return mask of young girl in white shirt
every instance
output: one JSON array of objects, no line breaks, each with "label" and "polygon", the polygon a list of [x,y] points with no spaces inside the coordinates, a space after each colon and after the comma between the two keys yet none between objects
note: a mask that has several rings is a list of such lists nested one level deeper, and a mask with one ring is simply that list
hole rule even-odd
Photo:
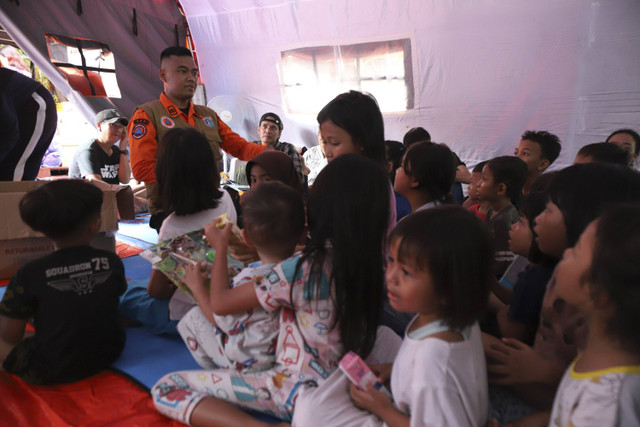
[{"label": "young girl in white shirt", "polygon": [[362,390],[351,384],[347,389],[345,376],[331,378],[307,399],[304,406],[299,399],[293,422],[294,426],[313,425],[378,426],[383,423],[390,426],[406,425],[417,426],[434,425],[477,426],[485,424],[488,406],[486,366],[477,321],[486,308],[492,274],[492,251],[488,231],[474,214],[459,206],[445,205],[413,213],[398,223],[390,236],[390,252],[386,273],[388,294],[391,305],[398,311],[417,313],[407,328],[405,337],[393,364],[370,366],[384,385],[390,378],[391,399],[383,392],[373,388]]}]

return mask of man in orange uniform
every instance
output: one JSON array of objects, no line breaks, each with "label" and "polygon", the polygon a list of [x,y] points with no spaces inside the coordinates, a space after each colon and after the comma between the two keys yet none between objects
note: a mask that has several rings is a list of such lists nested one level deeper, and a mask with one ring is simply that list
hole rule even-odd
[{"label": "man in orange uniform", "polygon": [[152,215],[150,222],[151,227],[159,230],[161,223],[168,214],[159,208],[154,193],[156,156],[159,142],[168,131],[176,127],[192,127],[203,133],[207,137],[217,161],[221,160],[220,148],[242,160],[249,160],[264,151],[264,146],[258,145],[248,142],[229,128],[212,109],[198,105],[194,105],[191,101],[195,93],[198,82],[198,70],[190,51],[183,47],[174,46],[166,49],[161,53],[161,67],[158,74],[163,83],[164,89],[160,99],[138,106],[131,118],[128,128],[130,145],[130,157],[132,173],[135,179],[144,182],[147,188],[149,210]]}]

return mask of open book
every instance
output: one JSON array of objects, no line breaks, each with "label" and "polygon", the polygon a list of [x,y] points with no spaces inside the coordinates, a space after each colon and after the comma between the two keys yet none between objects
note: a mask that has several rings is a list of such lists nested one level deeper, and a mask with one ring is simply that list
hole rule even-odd
[{"label": "open book", "polygon": [[[156,268],[162,272],[178,287],[193,298],[192,293],[184,282],[186,267],[197,262],[213,264],[217,252],[210,247],[205,238],[204,229],[199,229],[159,243],[147,249],[140,254],[143,258],[152,263]],[[243,263],[227,252],[228,270],[230,281],[245,267]],[[234,223],[230,243],[242,238],[240,232]]]}]

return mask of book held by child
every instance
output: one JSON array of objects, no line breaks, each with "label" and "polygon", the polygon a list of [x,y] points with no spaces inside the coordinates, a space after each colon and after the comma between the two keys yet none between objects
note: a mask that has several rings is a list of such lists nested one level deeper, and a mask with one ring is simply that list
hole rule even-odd
[{"label": "book held by child", "polygon": [[[210,247],[205,238],[204,229],[198,229],[165,241],[160,242],[145,250],[140,255],[168,277],[177,287],[193,298],[192,293],[184,282],[186,267],[197,262],[205,262],[212,265],[216,254],[214,249]],[[227,253],[228,268],[230,279],[238,274],[244,267],[243,263]],[[242,235],[235,223],[232,228],[232,238],[230,243],[240,244],[242,240]],[[226,214],[220,215],[224,220],[222,226],[231,221]]]}]

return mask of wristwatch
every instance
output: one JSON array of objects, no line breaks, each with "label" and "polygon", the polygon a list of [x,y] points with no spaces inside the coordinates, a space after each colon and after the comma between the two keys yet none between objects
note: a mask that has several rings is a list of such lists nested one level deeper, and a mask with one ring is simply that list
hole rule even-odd
[{"label": "wristwatch", "polygon": [[121,150],[120,152],[121,156],[122,154],[125,155],[129,155],[129,153],[128,149],[124,149],[126,150]]}]

